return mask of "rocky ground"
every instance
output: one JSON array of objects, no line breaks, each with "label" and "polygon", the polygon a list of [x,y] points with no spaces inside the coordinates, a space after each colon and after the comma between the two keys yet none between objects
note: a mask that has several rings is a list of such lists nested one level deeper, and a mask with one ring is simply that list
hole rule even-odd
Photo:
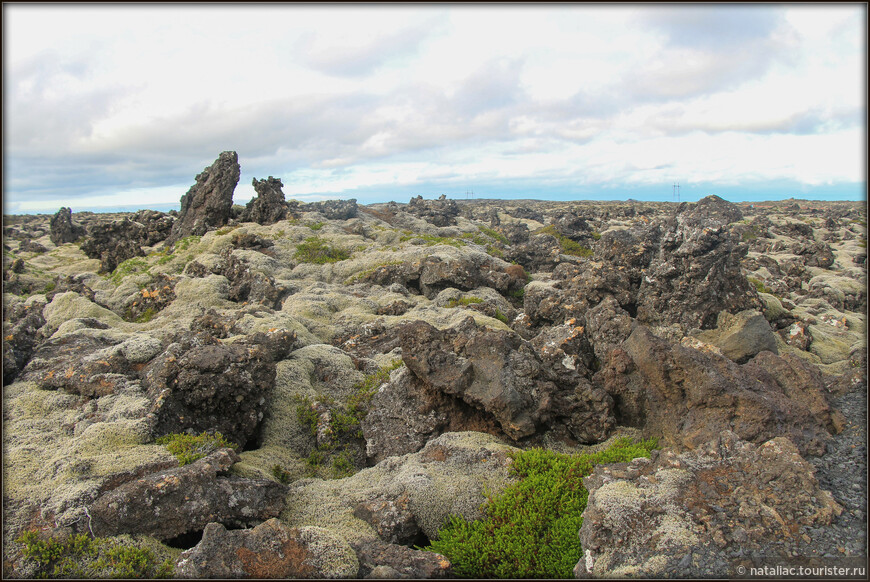
[{"label": "rocky ground", "polygon": [[[303,204],[285,199],[279,179],[253,180],[257,196],[245,207],[231,205],[240,170],[235,152],[224,152],[181,199],[181,212],[85,213],[4,217],[3,371],[4,577],[26,577],[42,573],[19,536],[35,529],[43,539],[83,534],[150,551],[184,577],[450,577],[453,573],[447,557],[415,549],[434,539],[451,514],[477,519],[485,499],[513,482],[510,452],[535,447],[578,453],[622,434],[658,438],[662,448],[649,459],[599,467],[584,481],[589,492],[575,574],[582,577],[732,577],[761,560],[807,565],[866,558],[866,536],[866,204],[793,201],[737,205],[712,196],[695,203],[426,200],[362,206],[351,200]],[[203,448],[202,458],[183,465],[160,437],[217,432],[236,446]]]}]

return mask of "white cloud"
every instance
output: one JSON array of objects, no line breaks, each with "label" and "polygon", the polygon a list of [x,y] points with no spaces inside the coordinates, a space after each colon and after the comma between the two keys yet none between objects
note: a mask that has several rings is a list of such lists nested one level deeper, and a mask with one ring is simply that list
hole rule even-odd
[{"label": "white cloud", "polygon": [[424,183],[429,175],[441,180],[533,179],[542,183],[652,183],[674,174],[733,182],[764,179],[795,179],[810,184],[864,180],[859,137],[866,131],[866,6],[583,6],[446,6],[40,5],[4,5],[7,203],[63,200],[63,196],[143,197],[140,189],[187,183],[223,149],[239,151],[243,174],[236,200],[252,197],[250,176],[279,175],[299,193],[339,192],[345,189]]}]

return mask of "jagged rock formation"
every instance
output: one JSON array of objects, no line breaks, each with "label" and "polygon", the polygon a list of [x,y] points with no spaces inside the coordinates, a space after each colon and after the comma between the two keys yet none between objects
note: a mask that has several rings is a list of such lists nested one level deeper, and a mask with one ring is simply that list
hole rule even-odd
[{"label": "jagged rock formation", "polygon": [[264,180],[253,179],[252,184],[257,194],[246,206],[245,210],[238,219],[242,222],[253,222],[263,225],[273,224],[285,218],[288,210],[285,200],[285,196],[282,190],[283,184],[280,179],[270,176]]},{"label": "jagged rock formation", "polygon": [[241,175],[237,152],[227,151],[221,153],[216,161],[196,176],[196,182],[181,199],[181,208],[165,244],[169,247],[182,238],[193,235],[201,236],[209,230],[226,225],[231,215],[233,193]]},{"label": "jagged rock formation", "polygon": [[113,272],[118,265],[131,258],[145,256],[140,243],[146,236],[146,229],[140,224],[126,218],[103,225],[94,225],[88,229],[88,238],[81,244],[81,250],[90,258],[101,259],[100,272],[107,273]]},{"label": "jagged rock formation", "polygon": [[85,230],[82,226],[72,222],[72,212],[70,208],[66,207],[62,207],[58,211],[51,219],[50,224],[50,236],[51,242],[57,245],[76,241],[85,234]]}]

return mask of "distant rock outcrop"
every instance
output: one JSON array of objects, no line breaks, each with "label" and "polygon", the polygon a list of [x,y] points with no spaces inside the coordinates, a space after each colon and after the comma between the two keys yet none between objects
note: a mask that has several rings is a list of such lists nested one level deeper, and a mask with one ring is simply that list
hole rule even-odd
[{"label": "distant rock outcrop", "polygon": [[181,199],[181,209],[169,236],[166,240],[166,245],[170,246],[182,238],[193,235],[201,236],[209,230],[226,225],[231,215],[233,193],[240,177],[240,169],[237,152],[225,150],[216,161],[196,176],[196,183]]},{"label": "distant rock outcrop", "polygon": [[50,224],[50,240],[56,245],[73,242],[85,235],[85,229],[80,225],[72,222],[72,213],[70,208],[66,207],[62,207],[58,211],[51,219]]},{"label": "distant rock outcrop", "polygon": [[282,189],[283,185],[281,179],[270,176],[266,179],[258,180],[254,177],[252,184],[257,194],[247,205],[239,218],[241,222],[255,222],[262,225],[269,225],[284,219],[287,214],[287,207]]}]

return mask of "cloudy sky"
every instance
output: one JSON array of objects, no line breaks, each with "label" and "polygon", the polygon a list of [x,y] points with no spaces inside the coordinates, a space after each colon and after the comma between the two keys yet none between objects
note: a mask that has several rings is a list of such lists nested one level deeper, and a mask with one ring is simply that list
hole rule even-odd
[{"label": "cloudy sky", "polygon": [[357,198],[360,202],[407,201],[411,196],[464,198],[472,190],[476,198],[627,199],[671,200],[675,181],[684,201],[715,194],[734,201],[787,198],[862,199],[866,193],[867,38],[865,5],[437,5],[372,6],[238,5],[53,5],[3,4],[4,212],[52,212],[64,205],[80,210],[126,205],[157,208],[177,201],[223,150],[237,150],[243,173],[234,200],[242,204],[254,195],[251,178],[281,177],[288,199]]}]

